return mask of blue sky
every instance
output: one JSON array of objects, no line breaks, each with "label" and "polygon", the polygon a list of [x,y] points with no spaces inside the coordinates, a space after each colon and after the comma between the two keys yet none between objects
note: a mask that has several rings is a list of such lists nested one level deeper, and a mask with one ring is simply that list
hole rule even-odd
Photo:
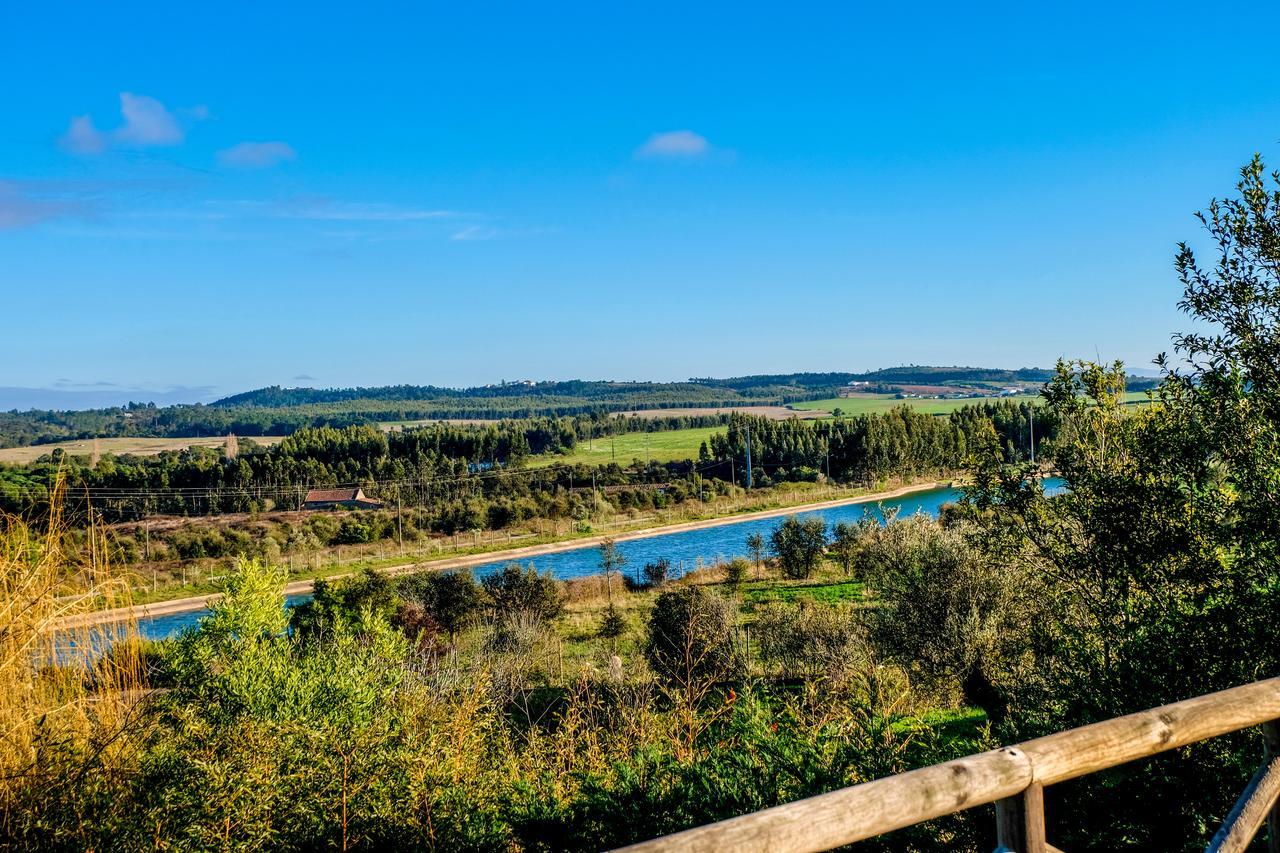
[{"label": "blue sky", "polygon": [[1171,257],[1177,239],[1199,238],[1192,212],[1231,189],[1237,168],[1258,150],[1280,164],[1280,72],[1267,42],[1280,23],[1278,4],[1081,4],[1051,12],[1045,4],[984,4],[981,12],[951,4],[628,4],[76,4],[8,4],[0,19],[0,287],[8,320],[0,334],[0,386],[114,392],[122,387],[191,398],[273,384],[474,384],[522,378],[662,379],[805,370],[857,370],[901,364],[1049,365],[1059,356],[1119,358],[1143,366],[1183,327]]}]

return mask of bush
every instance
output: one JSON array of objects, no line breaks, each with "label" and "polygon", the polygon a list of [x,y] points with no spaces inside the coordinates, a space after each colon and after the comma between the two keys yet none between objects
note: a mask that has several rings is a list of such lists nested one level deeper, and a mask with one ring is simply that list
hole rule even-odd
[{"label": "bush", "polygon": [[499,573],[484,578],[482,583],[492,613],[496,616],[527,613],[544,622],[550,622],[559,616],[563,610],[565,597],[561,583],[548,573],[540,575],[532,564],[525,568],[516,563],[505,565]]},{"label": "bush", "polygon": [[[484,596],[481,588],[469,572],[457,571],[438,573],[423,573],[406,577],[399,584],[400,593],[407,601],[417,604],[434,625],[449,635],[451,642],[457,633],[470,625],[478,617]],[[405,611],[406,619],[396,619],[397,624],[404,628],[413,629],[408,618],[417,615],[412,611]]]},{"label": "bush", "polygon": [[762,662],[777,668],[783,675],[808,677],[823,676],[837,682],[844,681],[852,671],[865,665],[869,658],[866,629],[861,612],[849,606],[837,607],[802,602],[798,605],[770,604],[760,610],[752,627]]},{"label": "bush", "polygon": [[373,534],[370,526],[354,518],[344,518],[340,524],[334,539],[335,544],[361,544],[373,541]]},{"label": "bush", "polygon": [[651,587],[661,587],[669,580],[671,565],[669,559],[662,557],[652,563],[646,563],[643,569],[643,576],[646,584]]},{"label": "bush", "polygon": [[626,629],[626,625],[625,621],[619,612],[611,604],[607,609],[598,632],[598,636],[607,639],[615,639],[625,633]]},{"label": "bush", "polygon": [[662,681],[685,690],[691,690],[707,682],[737,676],[743,666],[738,651],[734,615],[728,602],[695,586],[685,586],[660,594],[655,604],[649,620],[646,655],[653,670]]},{"label": "bush", "polygon": [[921,683],[945,691],[959,689],[968,703],[981,707],[996,719],[1002,716],[1004,705],[992,685],[1026,647],[1035,604],[1033,579],[1015,562],[988,558],[971,546],[960,529],[944,528],[930,519],[914,517],[879,528],[864,538],[859,561],[884,605],[876,611],[875,630],[878,644]]},{"label": "bush", "polygon": [[339,626],[355,624],[371,614],[388,619],[395,613],[398,605],[395,585],[383,574],[367,567],[359,576],[328,580],[320,579],[315,582],[312,600],[294,607],[289,621],[293,629],[301,636],[314,636]]},{"label": "bush", "polygon": [[751,567],[749,562],[743,558],[739,557],[735,557],[728,562],[725,567],[726,579],[729,584],[736,588],[741,586],[745,581],[748,576]]}]

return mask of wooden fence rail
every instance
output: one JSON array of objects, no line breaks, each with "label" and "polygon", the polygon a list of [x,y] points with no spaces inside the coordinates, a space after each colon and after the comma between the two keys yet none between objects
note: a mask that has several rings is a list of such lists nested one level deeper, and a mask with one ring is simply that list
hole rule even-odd
[{"label": "wooden fence rail", "polygon": [[1273,678],[1047,736],[1015,745],[900,774],[626,847],[632,853],[666,853],[670,851],[766,851],[770,853],[806,853],[827,850],[977,806],[996,802],[998,849],[1012,853],[1053,853],[1045,837],[1043,803],[1044,787],[1253,726],[1263,726],[1263,764],[1207,849],[1216,853],[1243,851],[1266,822],[1270,853],[1280,853],[1280,677]]}]

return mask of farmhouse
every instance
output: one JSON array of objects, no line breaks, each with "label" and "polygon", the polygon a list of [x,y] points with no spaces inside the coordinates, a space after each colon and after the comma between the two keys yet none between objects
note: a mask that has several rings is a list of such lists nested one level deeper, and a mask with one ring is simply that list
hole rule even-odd
[{"label": "farmhouse", "polygon": [[338,508],[355,509],[377,509],[382,507],[382,503],[366,497],[361,488],[337,488],[335,489],[312,489],[307,492],[302,509],[307,510],[314,510]]}]

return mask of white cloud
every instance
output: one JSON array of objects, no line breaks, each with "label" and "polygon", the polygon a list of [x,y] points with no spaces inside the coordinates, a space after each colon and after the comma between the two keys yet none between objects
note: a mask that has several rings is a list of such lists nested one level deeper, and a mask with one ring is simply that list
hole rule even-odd
[{"label": "white cloud", "polygon": [[120,98],[124,125],[115,131],[114,136],[120,143],[143,146],[164,146],[177,145],[183,141],[185,133],[174,117],[161,102],[151,97],[122,92]]},{"label": "white cloud", "polygon": [[[72,118],[67,130],[60,139],[60,144],[69,151],[80,154],[99,154],[114,145],[142,147],[179,145],[184,139],[186,131],[175,115],[158,100],[151,97],[122,91],[119,96],[122,124],[114,130],[102,131],[97,128],[89,114]],[[194,120],[200,120],[209,114],[206,108],[198,107],[182,113]]]},{"label": "white cloud", "polygon": [[217,157],[220,164],[227,167],[245,169],[254,169],[267,168],[296,159],[296,151],[289,145],[281,141],[270,141],[268,142],[243,142],[217,153]]},{"label": "white cloud", "polygon": [[676,130],[654,134],[636,150],[635,157],[643,159],[694,159],[704,157],[711,149],[711,145],[706,138],[690,130]]}]

